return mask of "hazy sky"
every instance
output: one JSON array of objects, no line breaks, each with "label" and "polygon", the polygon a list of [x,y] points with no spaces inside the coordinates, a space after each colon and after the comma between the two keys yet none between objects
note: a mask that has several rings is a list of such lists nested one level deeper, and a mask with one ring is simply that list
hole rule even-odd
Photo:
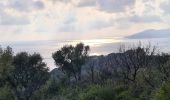
[{"label": "hazy sky", "polygon": [[[170,0],[0,0],[0,42],[3,47],[9,45],[13,48],[15,52],[26,51],[30,53],[35,52],[39,52],[43,57],[48,65],[51,69],[54,67],[54,63],[51,57],[52,53],[65,44],[69,43],[74,44],[80,41],[86,44],[91,46],[91,54],[105,54],[110,53],[116,51],[115,49],[119,46],[119,43],[123,41],[115,37],[122,37],[126,36],[146,30],[151,29],[165,29],[170,28]],[[161,42],[161,38],[151,42],[159,43],[162,50],[170,48],[169,39],[163,39],[163,42]],[[50,40],[48,41],[42,41],[44,40]],[[69,40],[75,40],[71,42]]]},{"label": "hazy sky", "polygon": [[148,29],[155,29],[170,28],[170,0],[0,0],[0,41],[18,41],[25,40],[23,41],[32,40],[55,40],[78,39],[88,39],[101,38],[122,37],[134,33]]}]

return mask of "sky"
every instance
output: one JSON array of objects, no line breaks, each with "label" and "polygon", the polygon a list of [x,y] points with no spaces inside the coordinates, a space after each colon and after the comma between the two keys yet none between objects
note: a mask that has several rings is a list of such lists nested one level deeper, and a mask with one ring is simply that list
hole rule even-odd
[{"label": "sky", "polygon": [[170,0],[0,0],[0,41],[23,41],[46,40],[61,40],[84,39],[98,39],[120,37],[124,37],[144,30],[151,29],[161,29],[170,28]]},{"label": "sky", "polygon": [[[52,59],[51,54],[60,49],[63,45],[68,44],[74,45],[77,43],[82,42],[91,47],[90,55],[98,55],[111,53],[116,51],[116,50],[121,44],[121,42],[128,43],[130,40],[124,40],[123,36],[124,37],[130,36],[137,33],[144,32],[146,36],[144,37],[148,37],[146,32],[146,30],[150,30],[153,32],[165,32],[166,28],[169,33],[170,27],[170,0],[0,0],[0,43],[2,47],[10,46],[14,49],[15,54],[22,51],[26,51],[30,53],[38,52],[42,55],[49,68],[51,69],[55,68],[54,62]],[[165,51],[170,48],[169,42],[169,38],[165,39],[154,39],[150,41],[155,44],[159,43],[161,48]],[[132,41],[139,41],[138,39]],[[143,41],[146,42],[145,38]]]}]

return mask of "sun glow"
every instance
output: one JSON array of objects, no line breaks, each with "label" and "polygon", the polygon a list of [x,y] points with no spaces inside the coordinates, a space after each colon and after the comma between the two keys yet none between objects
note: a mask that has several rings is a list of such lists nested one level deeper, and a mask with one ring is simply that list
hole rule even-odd
[{"label": "sun glow", "polygon": [[85,44],[85,45],[94,46],[92,47],[100,46],[102,44],[113,43],[117,43],[122,41],[122,39],[118,39],[114,38],[116,39],[97,39],[83,40],[77,40],[69,41],[69,44],[76,45],[76,44],[81,42]]}]

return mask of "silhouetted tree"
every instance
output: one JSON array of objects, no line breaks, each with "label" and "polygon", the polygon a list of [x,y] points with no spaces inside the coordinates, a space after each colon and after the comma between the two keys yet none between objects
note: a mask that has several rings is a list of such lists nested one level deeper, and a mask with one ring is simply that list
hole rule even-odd
[{"label": "silhouetted tree", "polygon": [[13,83],[11,78],[13,74],[14,67],[12,65],[13,57],[13,53],[11,48],[9,47],[8,47],[5,49],[0,48],[0,100],[14,100],[14,95],[12,89],[12,84],[13,86],[12,82]]},{"label": "silhouetted tree", "polygon": [[2,85],[6,83],[7,81],[8,83],[7,79],[8,81],[12,73],[13,67],[12,67],[13,53],[11,48],[9,47],[8,47],[4,50],[3,51],[0,47],[0,85]]},{"label": "silhouetted tree", "polygon": [[14,58],[13,64],[15,68],[14,72],[13,79],[15,86],[15,95],[16,95],[18,100],[29,100],[30,96],[45,83],[48,78],[49,75],[47,66],[46,65],[43,61],[42,57],[38,54],[34,53],[33,55],[29,55],[29,54],[25,52],[20,52],[22,53],[18,53]]},{"label": "silhouetted tree", "polygon": [[166,53],[161,53],[163,54],[160,54],[156,56],[155,57],[155,66],[159,66],[157,68],[159,71],[161,75],[162,77],[163,75],[163,79],[161,80],[165,81],[163,80],[168,80],[168,79],[170,75],[170,71],[169,62],[168,62],[170,59],[170,55]]},{"label": "silhouetted tree", "polygon": [[84,63],[85,65],[86,58],[87,60],[89,50],[89,46],[84,46],[84,44],[82,43],[80,43],[75,46],[75,47],[71,45],[67,45],[63,47],[52,55],[56,65],[63,70],[63,72],[67,74],[68,76],[69,77],[73,75],[76,80],[76,81],[81,79],[81,68]]},{"label": "silhouetted tree", "polygon": [[[95,67],[96,65],[95,64],[97,63],[95,57],[89,57],[87,64],[85,65],[85,69],[83,69],[88,71],[86,71],[89,76],[87,80],[88,80],[88,82],[90,77],[90,82],[93,83],[95,82],[95,77],[96,71]],[[96,58],[97,58],[97,57],[96,56]]]},{"label": "silhouetted tree", "polygon": [[157,48],[153,47],[152,49],[150,45],[146,47],[142,47],[140,43],[136,48],[132,48],[128,50],[127,51],[125,47],[120,48],[119,52],[120,50],[119,57],[118,55],[115,59],[117,63],[117,65],[121,67],[122,69],[122,74],[125,80],[130,81],[134,83],[136,83],[136,80],[137,76],[142,69],[144,69],[149,66],[149,65],[152,61],[153,57],[155,53],[155,49]]}]

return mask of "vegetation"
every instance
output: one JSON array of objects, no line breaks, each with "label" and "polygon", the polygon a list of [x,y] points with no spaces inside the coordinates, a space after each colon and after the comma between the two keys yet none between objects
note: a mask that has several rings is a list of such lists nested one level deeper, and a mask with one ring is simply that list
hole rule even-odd
[{"label": "vegetation", "polygon": [[0,100],[170,100],[170,54],[157,52],[156,47],[152,47],[151,45],[145,46],[139,45],[131,47],[127,49],[125,46],[121,46],[118,53],[113,53],[106,56],[89,56],[90,47],[86,46],[82,43],[80,43],[75,46],[67,45],[52,54],[54,60],[57,68],[50,72],[49,71],[40,54],[36,53],[32,54],[28,54],[27,52],[21,52],[15,55],[13,53],[12,48],[8,47],[4,49],[2,47],[0,50]]},{"label": "vegetation", "polygon": [[67,74],[69,78],[72,76],[74,76],[75,80],[77,81],[81,79],[81,68],[83,64],[85,64],[86,59],[88,55],[89,47],[90,46],[84,46],[84,44],[81,43],[77,44],[74,48],[72,45],[66,46],[65,46],[58,51],[53,54],[53,57],[57,66],[58,66]]},{"label": "vegetation", "polygon": [[18,54],[14,56],[11,48],[9,47],[8,46],[5,50],[1,49],[0,60],[0,91],[0,96],[1,100],[29,100],[30,98],[34,93],[37,90],[43,85],[44,85],[47,80],[48,80],[49,76],[48,68],[47,68],[45,63],[41,60],[43,60],[40,54],[36,54],[30,55],[28,53],[24,52],[18,53]]}]

